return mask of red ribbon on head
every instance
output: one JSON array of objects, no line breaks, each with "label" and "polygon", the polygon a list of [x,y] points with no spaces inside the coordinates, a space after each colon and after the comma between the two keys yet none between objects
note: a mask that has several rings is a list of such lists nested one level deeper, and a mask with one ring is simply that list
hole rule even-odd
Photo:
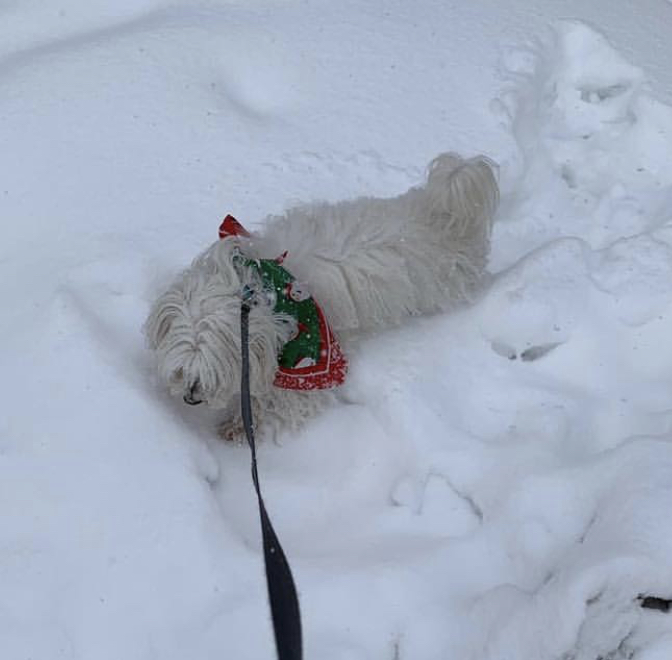
[{"label": "red ribbon on head", "polygon": [[232,236],[240,236],[249,237],[250,235],[244,227],[238,222],[236,218],[229,214],[228,214],[222,222],[219,228],[219,238],[222,239]]}]

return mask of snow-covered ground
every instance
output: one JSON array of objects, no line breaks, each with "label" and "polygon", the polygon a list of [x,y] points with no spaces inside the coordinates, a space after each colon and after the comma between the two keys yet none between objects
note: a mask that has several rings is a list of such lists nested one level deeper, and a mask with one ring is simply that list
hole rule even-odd
[{"label": "snow-covered ground", "polygon": [[311,422],[303,433],[261,445],[263,490],[300,586],[307,660],[669,660],[672,656],[672,615],[640,607],[640,594],[672,599],[672,41],[672,3],[663,0],[410,2],[87,0],[21,0],[0,4],[0,289],[4,306],[0,319],[0,657],[4,660],[258,660],[274,657],[247,448],[216,439],[213,416],[171,400],[157,386],[140,330],[150,302],[172,275],[215,238],[220,217],[231,211],[250,227],[297,200],[395,194],[420,181],[424,165],[440,151],[484,152],[499,162],[503,198],[493,239],[492,285],[472,307],[445,317],[422,320],[364,343],[352,357],[347,401]]}]

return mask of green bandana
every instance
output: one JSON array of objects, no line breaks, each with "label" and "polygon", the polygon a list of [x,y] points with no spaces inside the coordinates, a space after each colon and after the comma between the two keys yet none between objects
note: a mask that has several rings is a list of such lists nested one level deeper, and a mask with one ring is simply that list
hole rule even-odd
[{"label": "green bandana", "polygon": [[[343,384],[347,370],[347,362],[317,302],[282,264],[285,255],[277,259],[250,259],[240,253],[233,258],[241,259],[243,264],[253,269],[259,275],[264,292],[270,297],[274,312],[292,317],[295,321],[297,332],[282,348],[278,357],[278,369],[274,382],[277,387],[299,390],[328,389]],[[223,239],[232,236],[249,235],[235,219],[229,214],[220,227],[219,236]]]}]

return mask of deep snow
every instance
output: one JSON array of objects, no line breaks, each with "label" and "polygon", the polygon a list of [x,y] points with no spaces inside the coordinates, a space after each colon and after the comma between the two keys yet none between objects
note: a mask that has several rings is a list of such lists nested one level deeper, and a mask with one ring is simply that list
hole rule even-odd
[{"label": "deep snow", "polygon": [[397,193],[420,180],[425,163],[440,151],[483,152],[500,162],[503,199],[493,240],[492,285],[472,307],[445,317],[421,320],[359,346],[343,402],[300,433],[260,447],[263,489],[301,590],[307,658],[326,660],[666,660],[672,657],[672,616],[639,607],[640,593],[672,598],[672,348],[672,106],[671,4],[662,0],[599,2],[360,3],[288,2],[62,2],[55,6],[23,0],[0,7],[0,214],[5,234],[0,249],[2,366],[0,425],[0,657],[8,660],[273,658],[247,449],[217,440],[212,415],[172,402],[157,386],[140,331],[149,303],[172,274],[215,238],[219,218],[230,211],[250,226],[297,200]]}]

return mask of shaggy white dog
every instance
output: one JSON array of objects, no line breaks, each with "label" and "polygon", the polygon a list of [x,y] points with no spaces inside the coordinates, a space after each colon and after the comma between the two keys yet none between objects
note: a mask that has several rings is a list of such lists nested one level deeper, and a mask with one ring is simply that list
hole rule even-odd
[{"label": "shaggy white dog", "polygon": [[[159,374],[173,392],[191,405],[202,402],[226,411],[221,433],[228,438],[241,434],[240,405],[241,361],[240,328],[241,291],[245,285],[257,292],[250,316],[250,368],[251,392],[256,425],[295,428],[323,407],[333,395],[332,389],[289,389],[278,385],[279,355],[299,332],[297,319],[277,308],[276,286],[260,271],[259,263],[280,263],[297,280],[289,285],[294,300],[307,300],[306,286],[319,306],[315,308],[331,327],[322,327],[329,339],[333,335],[345,343],[359,335],[398,324],[406,317],[443,311],[466,300],[476,290],[485,271],[493,215],[497,205],[499,193],[491,162],[484,157],[465,159],[451,153],[438,156],[429,166],[426,185],[390,199],[363,198],[331,204],[323,203],[297,207],[280,216],[270,218],[262,235],[231,235],[209,246],[154,304],[145,327],[150,344],[158,356]],[[345,365],[335,338],[331,358],[341,369],[331,384],[341,383]],[[328,353],[322,342],[321,359]]]}]

